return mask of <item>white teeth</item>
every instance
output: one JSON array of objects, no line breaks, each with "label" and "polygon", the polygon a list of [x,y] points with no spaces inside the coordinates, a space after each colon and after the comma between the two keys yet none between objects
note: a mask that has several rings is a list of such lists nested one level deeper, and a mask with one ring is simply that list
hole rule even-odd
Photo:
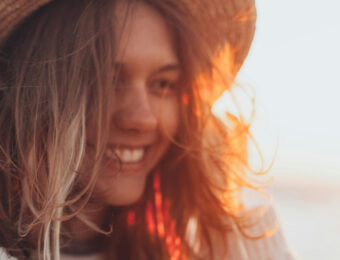
[{"label": "white teeth", "polygon": [[117,159],[117,157],[124,163],[132,163],[137,162],[141,160],[144,154],[145,149],[143,148],[133,149],[129,149],[117,148],[113,150],[111,148],[107,148],[105,152],[105,155],[110,158],[113,159]]}]

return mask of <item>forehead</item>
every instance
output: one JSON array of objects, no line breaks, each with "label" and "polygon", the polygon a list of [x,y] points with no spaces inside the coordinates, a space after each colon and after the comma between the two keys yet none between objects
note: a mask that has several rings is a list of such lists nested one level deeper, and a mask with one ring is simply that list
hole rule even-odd
[{"label": "forehead", "polygon": [[120,61],[122,60],[126,62],[138,60],[148,60],[152,59],[156,62],[177,62],[177,57],[174,45],[174,39],[170,29],[166,21],[158,11],[152,7],[144,3],[135,3],[133,6],[129,6],[122,1],[118,1],[115,9],[114,30],[116,42],[117,59]]}]

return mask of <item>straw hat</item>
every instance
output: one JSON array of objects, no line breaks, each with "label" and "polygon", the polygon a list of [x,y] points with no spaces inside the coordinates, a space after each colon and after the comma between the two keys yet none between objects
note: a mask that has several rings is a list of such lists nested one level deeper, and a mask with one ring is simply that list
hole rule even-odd
[{"label": "straw hat", "polygon": [[[193,17],[200,27],[200,33],[205,39],[214,52],[222,50],[227,43],[229,43],[235,55],[234,60],[236,70],[239,69],[248,53],[253,37],[255,29],[256,12],[254,0],[173,0],[179,5],[188,10],[188,14]],[[0,0],[0,47],[9,35],[23,20],[40,7],[50,2],[59,0]]]}]

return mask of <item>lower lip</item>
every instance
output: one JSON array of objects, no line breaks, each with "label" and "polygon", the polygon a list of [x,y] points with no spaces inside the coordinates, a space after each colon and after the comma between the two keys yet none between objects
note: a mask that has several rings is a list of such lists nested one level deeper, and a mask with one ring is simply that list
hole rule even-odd
[{"label": "lower lip", "polygon": [[108,167],[113,168],[119,172],[117,173],[135,173],[139,172],[143,169],[144,169],[146,161],[146,157],[148,149],[146,148],[144,152],[144,154],[141,160],[137,162],[131,163],[126,163],[117,161],[113,161],[111,158],[106,157],[108,161]]}]

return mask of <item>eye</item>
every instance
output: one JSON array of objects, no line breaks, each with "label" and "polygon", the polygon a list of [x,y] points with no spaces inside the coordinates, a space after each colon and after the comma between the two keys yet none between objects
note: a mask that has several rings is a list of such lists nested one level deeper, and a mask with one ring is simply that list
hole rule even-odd
[{"label": "eye", "polygon": [[149,86],[150,86],[151,91],[155,92],[156,93],[164,95],[174,91],[174,87],[175,83],[173,80],[164,78],[160,78],[152,81]]}]

